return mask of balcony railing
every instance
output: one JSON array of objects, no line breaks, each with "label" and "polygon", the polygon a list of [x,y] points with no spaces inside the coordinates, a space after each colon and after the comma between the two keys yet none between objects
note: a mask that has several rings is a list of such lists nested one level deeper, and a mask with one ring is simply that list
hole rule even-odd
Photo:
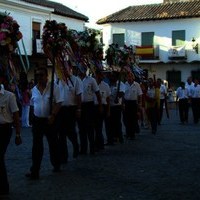
[{"label": "balcony railing", "polygon": [[171,60],[186,60],[187,58],[186,53],[185,46],[171,46],[173,47],[169,48],[168,53],[168,59]]},{"label": "balcony railing", "polygon": [[34,39],[33,42],[33,54],[44,54],[42,47],[42,39]]},{"label": "balcony railing", "polygon": [[140,57],[140,60],[153,60],[158,59],[159,55],[158,57],[159,54],[157,46],[150,45],[148,46],[136,46],[135,49],[135,54]]}]

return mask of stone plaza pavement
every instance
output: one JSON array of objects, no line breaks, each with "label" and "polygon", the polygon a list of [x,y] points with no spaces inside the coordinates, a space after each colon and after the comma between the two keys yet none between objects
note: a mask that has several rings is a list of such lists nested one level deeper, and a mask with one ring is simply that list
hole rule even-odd
[{"label": "stone plaza pavement", "polygon": [[49,160],[48,148],[45,141],[45,149],[43,161],[42,160],[41,176],[40,180],[36,181],[27,180],[24,174],[29,171],[31,163],[31,149],[32,145],[31,140],[31,128],[23,129],[22,133],[23,145],[16,147],[14,144],[14,135],[7,151],[6,160],[10,185],[10,195],[6,197],[0,197],[0,199],[19,200],[200,200],[200,124],[194,125],[190,114],[190,119],[188,125],[180,125],[178,112],[173,108],[170,112],[170,118],[167,119],[165,113],[162,123],[158,128],[158,134],[152,135],[150,130],[142,128],[135,141],[125,140],[124,144],[116,144],[113,146],[106,146],[104,150],[93,155],[79,156],[75,161],[72,157],[72,149],[69,142],[70,152],[70,159],[68,164],[62,166],[62,171],[59,173],[52,173],[52,167]]}]

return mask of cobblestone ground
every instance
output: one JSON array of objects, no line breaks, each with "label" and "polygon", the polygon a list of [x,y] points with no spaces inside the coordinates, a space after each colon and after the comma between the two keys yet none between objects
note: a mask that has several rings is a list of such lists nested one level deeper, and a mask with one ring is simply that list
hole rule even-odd
[{"label": "cobblestone ground", "polygon": [[[97,153],[93,156],[88,155],[84,156],[80,156],[75,160],[70,157],[70,161],[62,167],[62,172],[58,173],[52,173],[52,168],[49,161],[49,156],[47,147],[45,142],[45,149],[41,172],[41,179],[37,181],[28,181],[24,175],[29,169],[31,164],[31,129],[23,129],[22,135],[23,141],[23,145],[16,147],[14,144],[14,136],[10,144],[6,158],[6,163],[8,171],[10,186],[10,195],[6,197],[0,197],[0,199],[19,200],[116,200],[122,199],[127,200],[200,200],[200,124],[194,125],[191,118],[187,125],[179,125],[179,114],[174,110],[170,110],[170,118],[168,119],[164,116],[163,122],[158,128],[158,132],[155,136],[147,129],[141,129],[141,133],[137,135],[136,141],[125,140],[125,144],[117,144],[113,146],[106,146],[105,150]],[[70,156],[72,155],[70,143]]]}]

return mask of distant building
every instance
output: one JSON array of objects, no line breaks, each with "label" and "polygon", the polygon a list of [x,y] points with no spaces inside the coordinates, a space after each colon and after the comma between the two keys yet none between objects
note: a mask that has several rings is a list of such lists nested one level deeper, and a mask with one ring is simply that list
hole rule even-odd
[{"label": "distant building", "polygon": [[[55,20],[59,22],[65,23],[69,29],[73,29],[79,31],[85,31],[85,23],[89,21],[88,17],[71,9],[67,7],[62,4],[51,1],[43,0],[0,0],[0,12],[7,12],[17,21],[20,26],[20,30],[23,35],[23,42],[21,39],[19,42],[19,46],[21,51],[22,59],[26,65],[26,59],[27,57],[30,63],[30,68],[28,69],[29,73],[32,73],[34,68],[39,65],[40,66],[46,66],[50,65],[50,63],[46,56],[43,54],[41,42],[42,30],[46,20]],[[22,63],[20,62],[19,55],[15,57],[18,66],[21,66],[21,69],[23,69]],[[23,45],[25,48],[24,50]]]},{"label": "distant building", "polygon": [[148,75],[152,78],[155,73],[155,76],[167,81],[177,87],[181,81],[186,81],[188,76],[196,77],[200,78],[200,11],[200,1],[195,0],[189,1],[169,1],[165,0],[164,3],[134,6],[130,6],[124,9],[98,20],[97,24],[103,26],[103,41],[105,50],[108,48],[109,44],[116,43],[121,47],[125,45],[130,46],[130,45],[134,46],[136,55],[140,57],[140,66],[148,71]]}]

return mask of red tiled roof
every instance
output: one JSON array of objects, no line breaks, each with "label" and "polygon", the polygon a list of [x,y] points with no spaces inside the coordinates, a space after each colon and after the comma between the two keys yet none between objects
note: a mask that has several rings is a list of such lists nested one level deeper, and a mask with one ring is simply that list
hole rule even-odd
[{"label": "red tiled roof", "polygon": [[130,22],[144,21],[157,20],[177,19],[180,18],[189,18],[200,17],[200,1],[196,0],[188,2],[163,3],[159,4],[142,5],[136,6],[131,6],[112,14],[103,18],[99,19],[96,23],[100,25],[103,24],[109,23]]},{"label": "red tiled roof", "polygon": [[77,19],[82,20],[86,22],[88,22],[89,18],[84,15],[77,12],[71,9],[60,3],[55,2],[46,0],[21,0],[21,1],[34,4],[41,6],[52,8],[54,8],[54,12],[52,13],[56,13],[55,14],[64,16]]}]

